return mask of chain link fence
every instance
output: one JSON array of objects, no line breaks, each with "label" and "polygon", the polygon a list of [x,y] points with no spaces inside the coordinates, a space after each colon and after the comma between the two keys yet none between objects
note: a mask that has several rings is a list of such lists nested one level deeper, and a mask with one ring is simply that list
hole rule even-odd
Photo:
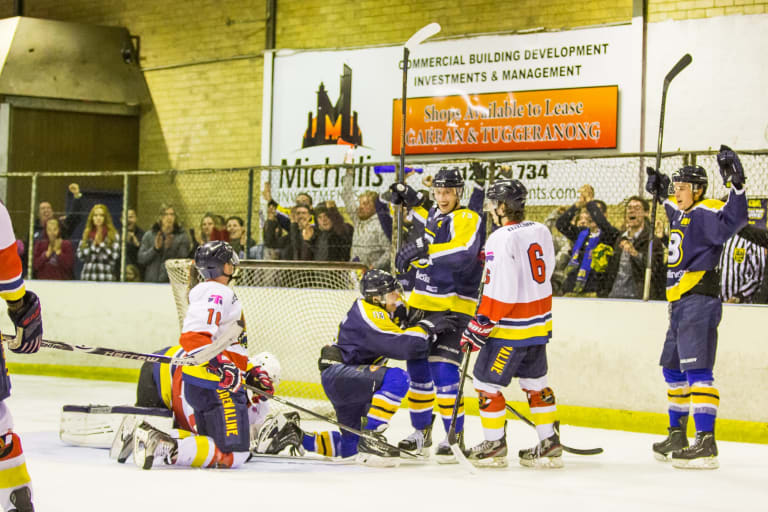
[{"label": "chain link fence", "polygon": [[[39,220],[43,210],[40,202],[47,202],[53,215],[69,223],[66,234],[76,254],[90,212],[96,204],[105,204],[120,238],[120,257],[114,267],[114,279],[126,280],[125,266],[131,263],[137,249],[126,248],[126,243],[141,244],[141,230],[126,229],[126,210],[134,209],[138,217],[137,224],[144,232],[156,233],[165,207],[174,207],[179,231],[189,238],[189,250],[208,237],[230,239],[242,247],[242,253],[252,259],[274,258],[277,252],[263,251],[263,225],[274,214],[263,197],[266,183],[275,202],[288,211],[302,194],[311,196],[314,208],[327,201],[339,208],[347,222],[354,223],[345,204],[344,175],[354,176],[349,197],[355,202],[366,191],[384,194],[395,179],[395,167],[390,163],[379,164],[359,162],[354,164],[156,171],[0,174],[0,191],[10,211],[29,278],[36,276],[33,236],[45,240]],[[624,208],[629,197],[637,195],[651,199],[644,190],[645,167],[655,165],[655,153],[598,157],[460,159],[420,161],[409,160],[407,166],[415,170],[407,178],[407,183],[418,189],[428,189],[429,181],[442,166],[457,166],[464,172],[467,184],[462,202],[466,204],[476,186],[478,178],[503,175],[521,180],[529,190],[527,218],[542,222],[555,211],[578,201],[580,188],[587,183],[594,188],[594,197],[607,203],[607,219],[620,230],[624,223]],[[768,151],[739,151],[746,174],[751,220],[765,228],[768,205]],[[706,168],[709,178],[708,198],[720,198],[728,192],[722,183],[713,151],[663,154],[660,170],[669,175],[683,165],[696,164]],[[243,225],[242,232],[233,228],[234,238],[227,229],[227,220],[233,217]],[[82,264],[76,255],[71,277],[77,278]],[[78,201],[68,187],[78,183],[82,197]],[[212,220],[214,231],[207,237],[201,230]],[[659,219],[666,221],[663,209],[658,209]],[[134,272],[128,272],[128,280],[135,280]]]}]

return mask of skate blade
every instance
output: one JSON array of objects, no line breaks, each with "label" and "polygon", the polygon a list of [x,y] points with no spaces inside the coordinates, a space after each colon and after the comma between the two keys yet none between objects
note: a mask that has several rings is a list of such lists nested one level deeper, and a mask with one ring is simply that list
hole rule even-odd
[{"label": "skate blade", "polygon": [[399,466],[401,459],[398,457],[382,457],[377,455],[358,453],[357,460],[358,463],[371,467],[395,467]]},{"label": "skate blade", "polygon": [[669,455],[665,455],[657,452],[654,452],[654,458],[659,461],[664,462],[670,462],[671,460],[671,452]]},{"label": "skate blade", "polygon": [[495,457],[490,457],[482,459],[468,459],[475,467],[482,468],[504,468],[508,467],[508,459],[504,456],[499,456]]},{"label": "skate blade", "polygon": [[541,469],[557,469],[565,467],[562,460],[562,457],[540,457],[535,459],[520,459],[519,461],[521,466],[534,468]]},{"label": "skate blade", "polygon": [[704,458],[692,459],[672,459],[672,466],[679,469],[719,469],[719,462],[717,457],[702,457]]},{"label": "skate blade", "polygon": [[130,415],[126,415],[122,421],[113,440],[109,455],[110,458],[115,459],[120,463],[124,463],[133,451],[133,439],[135,428],[140,418]]}]

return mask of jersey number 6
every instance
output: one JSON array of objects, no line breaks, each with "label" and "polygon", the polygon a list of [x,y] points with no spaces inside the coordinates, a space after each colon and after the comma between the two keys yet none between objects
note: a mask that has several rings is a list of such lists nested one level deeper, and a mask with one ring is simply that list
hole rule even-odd
[{"label": "jersey number 6", "polygon": [[542,285],[546,279],[546,266],[542,257],[543,255],[543,248],[537,243],[532,243],[527,250],[533,280]]}]

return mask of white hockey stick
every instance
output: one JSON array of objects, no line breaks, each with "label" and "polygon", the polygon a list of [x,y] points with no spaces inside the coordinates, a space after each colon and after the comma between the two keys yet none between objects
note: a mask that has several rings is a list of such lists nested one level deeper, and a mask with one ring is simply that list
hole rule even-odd
[{"label": "white hockey stick", "polygon": [[[81,351],[89,354],[158,363],[186,366],[195,366],[203,364],[215,357],[235,341],[242,331],[242,327],[235,322],[211,344],[205,346],[193,354],[181,357],[173,357],[157,354],[150,354],[126,350],[101,347],[93,347],[82,345],[75,345],[64,342],[44,339],[40,342],[42,347],[70,351]],[[3,340],[13,341],[17,337],[3,335]]]}]

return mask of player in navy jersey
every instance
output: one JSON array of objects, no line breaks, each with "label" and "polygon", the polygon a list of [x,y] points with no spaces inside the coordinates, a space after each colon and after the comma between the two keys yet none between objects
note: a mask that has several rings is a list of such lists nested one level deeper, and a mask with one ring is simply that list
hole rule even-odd
[{"label": "player in navy jersey", "polygon": [[[670,179],[649,167],[646,189],[663,203],[670,222],[670,239],[668,249],[667,295],[670,312],[669,325],[660,360],[668,390],[669,434],[666,439],[653,445],[655,456],[661,460],[672,460],[673,466],[681,468],[718,468],[714,430],[719,398],[713,375],[717,343],[717,329],[722,314],[718,265],[724,242],[748,223],[745,178],[738,156],[728,146],[721,146],[717,160],[724,184],[731,187],[726,203],[705,198],[708,181],[705,170],[698,166],[686,166],[673,174],[674,200],[666,198]],[[689,446],[685,431],[692,403],[696,434],[695,444]]]},{"label": "player in navy jersey", "polygon": [[[441,333],[427,357],[408,360],[407,367],[411,383],[408,395],[413,433],[399,443],[400,448],[425,454],[432,443],[431,435],[435,397],[445,430],[448,433],[459,386],[459,363],[461,359],[459,344],[462,332],[475,312],[483,266],[479,254],[484,242],[484,230],[481,215],[460,205],[464,181],[458,168],[442,168],[436,174],[432,184],[434,204],[428,211],[421,206],[425,198],[407,185],[395,184],[391,187],[393,204],[403,203],[412,208],[414,222],[424,225],[424,236],[401,247],[396,258],[397,271],[403,273],[416,266],[415,284],[408,300],[412,321],[428,314],[441,311],[451,311],[459,317],[458,330]],[[455,458],[445,437],[434,452],[439,463],[455,463]],[[463,447],[464,409],[460,403],[456,424],[459,445]]]},{"label": "player in navy jersey", "polygon": [[[383,432],[410,387],[408,375],[404,370],[385,366],[387,358],[403,360],[426,358],[432,343],[440,333],[455,329],[456,317],[446,312],[433,314],[423,319],[411,328],[404,329],[399,325],[407,316],[401,286],[395,277],[383,270],[368,270],[361,281],[362,298],[356,300],[340,325],[337,342],[324,348],[320,357],[321,380],[324,390],[334,407],[339,423],[355,429],[361,429],[361,417],[367,417],[362,428],[383,441]],[[323,432],[305,433],[303,445],[305,449],[329,456],[351,457],[359,453],[357,461],[374,465],[388,466],[397,464],[399,450],[377,443],[343,430],[340,432]]]}]

